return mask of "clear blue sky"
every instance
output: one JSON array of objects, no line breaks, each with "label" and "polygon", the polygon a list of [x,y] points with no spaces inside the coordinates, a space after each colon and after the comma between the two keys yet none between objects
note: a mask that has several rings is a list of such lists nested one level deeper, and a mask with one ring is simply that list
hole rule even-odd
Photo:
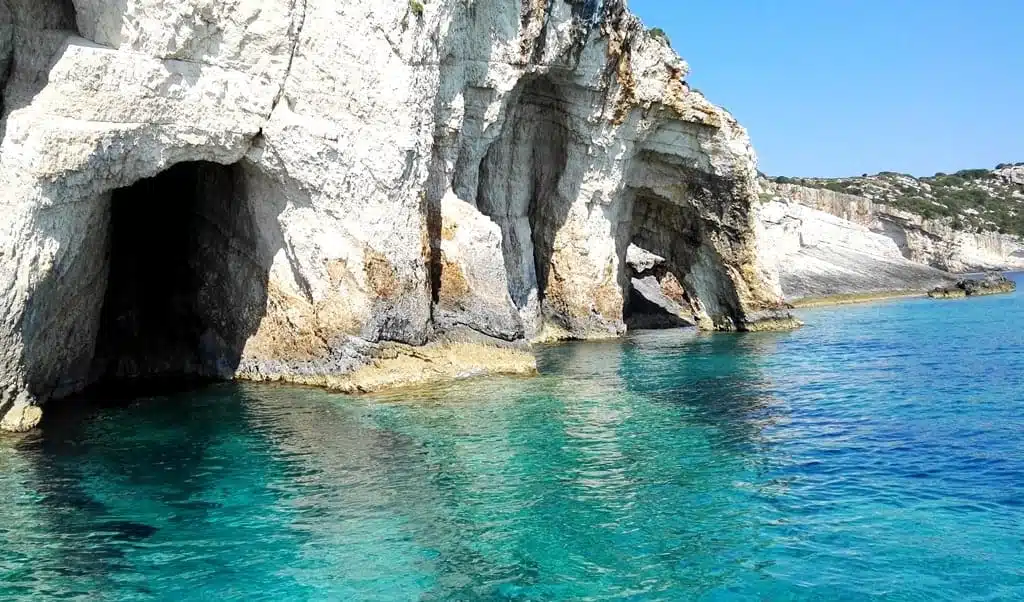
[{"label": "clear blue sky", "polygon": [[702,90],[712,102],[726,107],[748,128],[760,158],[761,170],[771,175],[839,177],[888,170],[923,175],[969,168],[993,168],[997,163],[1024,161],[1024,0],[629,0],[629,5],[651,27],[661,27],[691,67],[690,84]]}]

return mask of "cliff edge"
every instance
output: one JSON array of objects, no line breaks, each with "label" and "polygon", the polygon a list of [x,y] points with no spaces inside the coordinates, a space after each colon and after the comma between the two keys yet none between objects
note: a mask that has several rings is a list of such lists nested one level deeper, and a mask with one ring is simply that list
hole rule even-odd
[{"label": "cliff edge", "polygon": [[757,199],[756,160],[745,131],[730,115],[684,84],[687,67],[660,35],[649,33],[620,0],[523,0],[519,2],[290,0],[184,1],[10,0],[0,4],[0,62],[4,63],[0,157],[0,408],[5,430],[25,430],[39,421],[39,405],[101,382],[188,376],[305,382],[352,390],[396,384],[383,376],[389,362],[416,363],[414,379],[465,373],[468,346],[480,349],[468,371],[531,371],[528,341],[544,338],[591,338],[621,335],[631,280],[624,261],[630,244],[661,257],[700,325],[727,331],[791,326],[773,269],[759,259],[752,211]]}]

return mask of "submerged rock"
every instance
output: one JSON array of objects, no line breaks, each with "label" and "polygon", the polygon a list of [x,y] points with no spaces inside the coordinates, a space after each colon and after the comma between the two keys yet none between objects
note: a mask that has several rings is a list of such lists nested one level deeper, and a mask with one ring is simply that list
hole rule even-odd
[{"label": "submerged rock", "polygon": [[958,298],[1007,293],[1016,291],[1016,283],[999,273],[989,273],[980,278],[965,278],[957,281],[954,287],[938,287],[928,292],[928,296],[934,298]]},{"label": "submerged rock", "polygon": [[[550,336],[585,339],[621,335],[629,282],[624,257],[631,242],[658,255],[699,314],[701,327],[732,331],[787,326],[774,269],[758,258],[751,211],[757,195],[755,155],[745,131],[731,115],[685,85],[688,66],[661,37],[650,33],[620,0],[482,3],[442,0],[413,5],[405,0],[314,2],[271,0],[210,3],[205,0],[110,2],[94,0],[12,0],[1,14],[0,62],[5,63],[0,178],[0,414],[9,413],[3,428],[21,428],[36,419],[24,409],[98,383],[178,374],[331,383],[376,364],[385,345],[469,344],[488,348]],[[457,374],[458,353],[444,370],[413,369],[414,377]]]}]

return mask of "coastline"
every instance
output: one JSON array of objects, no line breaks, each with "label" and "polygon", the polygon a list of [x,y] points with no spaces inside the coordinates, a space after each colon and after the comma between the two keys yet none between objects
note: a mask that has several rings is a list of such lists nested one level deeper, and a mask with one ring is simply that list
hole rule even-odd
[{"label": "coastline", "polygon": [[[895,302],[814,312],[812,327],[784,335],[740,336],[663,331],[626,340],[538,347],[543,378],[501,377],[361,398],[290,386],[225,386],[102,403],[65,403],[35,435],[0,437],[0,498],[13,526],[1,547],[7,557],[34,563],[12,573],[0,599],[34,600],[58,590],[116,600],[138,595],[139,573],[172,597],[309,599],[511,597],[557,598],[628,597],[645,588],[680,600],[728,590],[738,597],[852,599],[881,580],[905,583],[908,597],[968,602],[959,584],[944,582],[946,562],[968,562],[964,589],[1017,584],[1019,537],[1005,525],[1022,515],[1012,501],[1023,484],[1014,477],[1024,460],[1016,454],[1024,407],[1011,379],[979,377],[976,369],[1011,376],[1024,370],[1012,325],[1024,319],[1024,296],[1006,297],[995,320],[990,303]],[[679,534],[713,533],[723,552],[680,564]],[[836,497],[796,543],[790,529],[824,493]],[[776,507],[745,491],[773,490],[781,473],[794,477],[787,503]],[[202,559],[198,568],[214,565],[223,575],[199,581],[166,557]],[[611,581],[594,580],[594,564],[563,563],[567,548],[606,564]],[[790,578],[766,584],[758,565],[795,561]],[[949,535],[925,554],[916,545],[922,523]],[[711,572],[733,554],[751,560],[723,581]],[[966,496],[987,502],[974,510],[967,530],[958,507]],[[96,566],[98,552],[114,560],[98,580],[80,578]],[[935,483],[956,482],[947,503],[936,503]],[[822,484],[822,465],[844,471],[843,480]],[[936,435],[963,434],[963,446],[944,446]],[[765,545],[750,546],[752,521],[761,526]],[[636,526],[636,537],[622,537],[611,523]],[[898,488],[906,507],[891,513],[894,488]],[[820,541],[822,554],[805,554],[805,541]],[[670,551],[652,566],[651,548]],[[972,450],[981,448],[995,463],[982,463]],[[495,571],[513,575],[516,581],[494,580]],[[849,572],[850,553],[865,559]],[[934,596],[936,583],[947,588],[949,596]],[[878,479],[879,458],[889,477]],[[831,579],[846,569],[851,579]]]},{"label": "coastline", "polygon": [[[964,298],[969,295],[934,296],[932,291],[922,290],[904,289],[899,290],[846,293],[831,295],[808,297],[786,301],[795,309],[802,309],[833,306],[848,305],[903,298],[923,298],[930,297],[939,299],[946,298]],[[986,272],[969,272],[955,275],[958,280],[982,277]],[[976,293],[972,296],[983,296],[1005,294],[1011,294],[1015,290],[996,290]],[[995,272],[1008,278],[1013,275],[1024,273],[1018,270],[996,270]]]},{"label": "coastline", "polygon": [[903,298],[927,297],[927,291],[911,290],[896,290],[894,291],[882,291],[858,293],[847,293],[815,297],[807,297],[789,301],[794,309],[801,309],[832,306],[848,305]]},{"label": "coastline", "polygon": [[535,354],[521,349],[471,343],[439,343],[418,347],[395,343],[389,343],[382,354],[364,366],[346,374],[237,374],[236,381],[272,382],[315,387],[336,393],[361,394],[429,385],[455,380],[485,376],[534,376],[538,373]]}]

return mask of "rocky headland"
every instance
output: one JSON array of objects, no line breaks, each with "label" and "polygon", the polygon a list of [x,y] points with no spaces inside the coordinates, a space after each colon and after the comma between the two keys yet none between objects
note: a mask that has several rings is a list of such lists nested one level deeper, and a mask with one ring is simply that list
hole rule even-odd
[{"label": "rocky headland", "polygon": [[[1,120],[0,137],[0,428],[24,431],[40,421],[41,405],[101,383],[187,377],[292,381],[357,391],[482,372],[532,372],[531,340],[609,338],[626,332],[626,318],[654,311],[711,330],[741,331],[792,327],[774,266],[759,251],[757,161],[746,132],[731,115],[686,85],[687,65],[657,31],[648,31],[620,0],[522,0],[518,2],[291,0],[208,1],[8,0],[0,3]],[[658,259],[646,272],[627,265],[630,247]],[[629,304],[641,288],[663,304]]]},{"label": "rocky headland", "polygon": [[[961,206],[962,216],[927,217],[896,205],[909,202],[895,194],[900,190],[892,181],[895,176],[885,175],[860,179],[861,187],[846,187],[867,192],[865,197],[837,191],[833,180],[760,179],[761,199],[757,209],[763,262],[776,267],[786,300],[800,304],[863,299],[909,294],[923,295],[930,290],[954,286],[960,273],[1024,269],[1024,239],[1017,235],[979,227],[966,217],[983,215],[984,207],[1010,205],[1006,212],[1016,216],[1018,197],[1024,202],[1024,183],[1012,179],[1017,168],[1010,166],[995,170],[987,180],[1002,195],[998,202],[979,202],[980,210]],[[899,176],[899,184],[910,190],[909,176]],[[918,182],[918,191],[937,190],[925,182]]]},{"label": "rocky headland", "polygon": [[1024,236],[1024,214],[1020,211],[1024,203],[1024,163],[1002,163],[991,169],[965,169],[949,174],[940,172],[928,177],[917,177],[907,174],[888,172],[844,178],[774,178],[775,183],[790,184],[848,194],[897,210],[908,212],[938,231],[949,229],[970,233],[981,233]]}]

